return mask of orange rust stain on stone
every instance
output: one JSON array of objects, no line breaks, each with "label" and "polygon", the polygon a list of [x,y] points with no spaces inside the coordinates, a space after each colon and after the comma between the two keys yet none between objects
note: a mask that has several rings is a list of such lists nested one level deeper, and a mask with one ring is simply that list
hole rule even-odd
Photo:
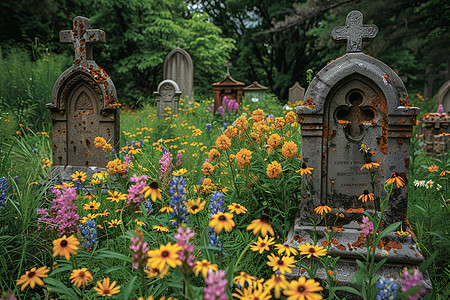
[{"label": "orange rust stain on stone", "polygon": [[335,231],[344,231],[344,228],[340,227],[332,227],[332,230]]},{"label": "orange rust stain on stone", "polygon": [[336,245],[336,247],[337,249],[345,251],[346,249],[346,247],[344,245],[340,244],[338,245]]},{"label": "orange rust stain on stone", "polygon": [[337,245],[338,243],[339,242],[335,239],[331,239],[331,243],[334,245]]},{"label": "orange rust stain on stone", "polygon": [[387,141],[388,123],[387,118],[382,118],[382,135],[380,141],[380,148],[383,154],[387,155]]},{"label": "orange rust stain on stone", "polygon": [[404,120],[403,119],[399,119],[396,121],[400,124],[404,124]]},{"label": "orange rust stain on stone", "polygon": [[415,253],[414,256],[417,257],[420,255],[417,253]]},{"label": "orange rust stain on stone", "polygon": [[353,249],[351,245],[350,244],[349,242],[347,245],[347,246],[350,251],[353,251]]},{"label": "orange rust stain on stone", "polygon": [[362,213],[364,210],[364,208],[359,208],[355,209],[353,208],[349,208],[349,209],[345,211],[348,213]]},{"label": "orange rust stain on stone", "polygon": [[405,168],[409,169],[410,161],[410,159],[408,158],[406,158],[404,159],[405,163],[404,164]]}]

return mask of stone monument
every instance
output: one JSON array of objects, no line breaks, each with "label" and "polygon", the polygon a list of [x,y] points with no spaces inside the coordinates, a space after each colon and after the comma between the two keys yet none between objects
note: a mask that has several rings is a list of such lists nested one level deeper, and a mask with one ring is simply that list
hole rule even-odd
[{"label": "stone monument", "polygon": [[214,100],[214,112],[216,112],[218,108],[222,105],[222,101],[225,96],[231,100],[236,100],[240,104],[242,104],[243,96],[243,91],[245,84],[234,79],[230,75],[229,68],[232,64],[228,61],[225,65],[227,68],[227,74],[225,78],[221,81],[216,83],[213,83],[212,88],[213,86]]},{"label": "stone monument", "polygon": [[[157,115],[159,119],[161,119],[168,115],[173,115],[178,113],[178,104],[182,93],[179,88],[176,82],[172,80],[164,80],[159,84],[156,92],[154,92],[156,97],[157,105]],[[168,109],[166,108],[170,108],[170,114],[168,114]]]},{"label": "stone monument", "polygon": [[[407,92],[402,81],[392,69],[382,62],[362,52],[362,41],[374,39],[379,29],[374,25],[362,25],[363,17],[359,11],[352,11],[347,15],[346,26],[335,28],[332,32],[332,39],[336,42],[347,41],[347,53],[324,67],[314,78],[307,89],[303,106],[297,106],[298,119],[301,125],[303,166],[313,168],[312,175],[306,175],[302,181],[302,194],[299,212],[289,232],[285,244],[296,248],[305,242],[312,243],[314,228],[309,219],[313,219],[317,227],[318,240],[317,244],[329,246],[328,253],[334,257],[340,256],[335,270],[338,284],[349,285],[352,275],[359,269],[354,260],[361,257],[357,253],[367,253],[367,249],[361,239],[360,226],[363,210],[373,214],[380,213],[380,199],[385,199],[386,195],[384,188],[385,181],[393,176],[399,177],[407,183],[409,166],[410,137],[420,109],[410,106]],[[388,262],[377,273],[386,276],[393,275],[397,276],[404,266],[415,266],[423,262],[423,257],[410,233],[402,236],[392,233],[381,240],[384,244],[375,250],[375,260],[383,259],[382,250],[388,251]],[[407,227],[406,219],[408,190],[406,186],[394,188],[383,216],[383,225],[386,226],[397,221],[403,221],[403,230]],[[324,217],[315,213],[314,209],[322,204],[332,207],[334,212],[327,215],[328,225],[335,224],[334,235],[330,245],[326,244]],[[371,185],[371,173],[361,166],[372,162],[377,163],[378,178]],[[372,192],[374,196],[373,201],[362,202],[359,197]],[[326,275],[323,270],[318,272],[318,278],[326,279]],[[300,276],[299,270],[295,270],[293,276]]]},{"label": "stone monument", "polygon": [[288,100],[291,106],[294,106],[296,102],[303,101],[304,99],[305,90],[304,88],[300,86],[299,82],[295,82],[295,84],[290,88],[289,89],[289,93]]},{"label": "stone monument", "polygon": [[175,81],[182,93],[183,97],[186,97],[187,100],[193,100],[194,71],[193,61],[189,54],[184,50],[180,48],[180,43],[178,40],[178,45],[176,49],[172,50],[167,56],[164,62],[163,71],[163,80],[169,79]]},{"label": "stone monument", "polygon": [[449,80],[442,85],[438,92],[438,104],[443,106],[443,111],[447,113],[450,113],[450,80]]},{"label": "stone monument", "polygon": [[268,87],[266,87],[260,84],[256,81],[255,80],[252,84],[244,88],[244,94],[246,98],[252,100],[250,101],[255,102],[264,101],[266,98],[266,93],[268,89]]},{"label": "stone monument", "polygon": [[94,148],[94,139],[99,136],[105,138],[107,142],[117,149],[119,142],[120,125],[116,91],[113,82],[103,69],[98,66],[93,58],[92,45],[96,44],[105,43],[105,32],[98,29],[91,29],[90,20],[84,17],[78,16],[73,19],[73,30],[60,31],[60,41],[64,43],[74,43],[75,59],[72,66],[61,74],[54,85],[52,93],[52,102],[46,105],[50,109],[52,124],[53,166],[57,172],[62,175],[62,180],[71,180],[70,175],[76,171],[85,171],[89,177],[100,168],[105,168],[108,160],[102,148]]},{"label": "stone monument", "polygon": [[430,99],[433,97],[434,88],[437,81],[442,80],[445,76],[446,72],[442,72],[437,74],[434,70],[434,65],[432,64],[428,64],[426,68],[426,70],[425,74],[416,76],[418,77],[416,78],[424,82],[424,97]]}]

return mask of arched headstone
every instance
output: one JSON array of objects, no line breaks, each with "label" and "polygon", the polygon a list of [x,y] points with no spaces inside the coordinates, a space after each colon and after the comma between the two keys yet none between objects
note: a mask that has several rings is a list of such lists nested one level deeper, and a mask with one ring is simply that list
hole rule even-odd
[{"label": "arched headstone", "polygon": [[442,85],[438,92],[438,104],[442,105],[445,113],[450,113],[450,80],[449,80]]},{"label": "arched headstone", "polygon": [[52,93],[52,102],[46,105],[50,109],[52,122],[53,165],[62,175],[63,180],[70,179],[70,175],[77,170],[87,172],[89,176],[100,168],[105,168],[108,161],[106,154],[102,149],[94,147],[94,139],[99,136],[105,138],[108,143],[117,149],[119,142],[119,112],[115,87],[111,79],[102,68],[97,65],[93,58],[91,45],[105,42],[105,33],[101,30],[91,28],[89,19],[79,16],[73,19],[73,30],[60,31],[60,40],[64,43],[74,43],[75,59],[72,66],[61,74],[54,85]]},{"label": "arched headstone", "polygon": [[[302,137],[302,163],[313,170],[313,174],[302,179],[302,194],[299,214],[287,237],[286,244],[295,248],[304,242],[313,243],[313,234],[317,229],[318,245],[326,241],[324,230],[330,233],[331,228],[326,229],[323,216],[315,213],[314,209],[322,204],[332,207],[334,212],[327,215],[328,227],[331,223],[338,228],[333,233],[333,242],[327,253],[334,257],[340,256],[336,269],[338,284],[348,285],[352,276],[357,270],[356,258],[360,258],[358,253],[367,254],[367,249],[361,236],[362,210],[374,215],[380,213],[380,201],[387,197],[383,184],[393,176],[401,178],[406,184],[402,187],[394,187],[383,215],[383,227],[398,221],[403,222],[403,230],[407,227],[406,217],[407,213],[410,139],[420,109],[410,106],[407,91],[399,76],[386,64],[362,52],[362,40],[373,39],[378,31],[375,25],[363,25],[360,11],[353,11],[348,14],[346,26],[334,29],[331,35],[334,41],[347,40],[347,53],[324,67],[314,78],[307,89],[303,106],[298,106],[297,111]],[[392,248],[388,248],[390,267],[384,266],[377,273],[386,277],[392,274],[398,274],[405,265],[416,266],[423,262],[423,258],[412,236],[398,236],[392,233],[385,238],[399,245],[394,252]],[[373,179],[371,171],[362,166],[368,163],[379,163],[376,169],[377,177]],[[360,198],[367,193],[374,195],[374,201],[365,201]],[[375,250],[375,259],[379,260],[383,258],[380,248]],[[310,219],[314,220],[317,227],[312,226]]]},{"label": "arched headstone", "polygon": [[170,52],[167,56],[164,62],[163,71],[163,80],[169,79],[175,81],[181,91],[183,96],[189,100],[193,100],[194,71],[194,67],[192,59],[188,53],[184,50],[180,48],[178,43],[178,47]]},{"label": "arched headstone", "polygon": [[168,115],[167,110],[170,109],[171,115],[178,114],[178,104],[180,97],[182,93],[179,88],[176,82],[172,80],[164,80],[159,84],[156,92],[154,92],[156,97],[157,105],[157,115],[159,119],[163,119],[164,115]]}]

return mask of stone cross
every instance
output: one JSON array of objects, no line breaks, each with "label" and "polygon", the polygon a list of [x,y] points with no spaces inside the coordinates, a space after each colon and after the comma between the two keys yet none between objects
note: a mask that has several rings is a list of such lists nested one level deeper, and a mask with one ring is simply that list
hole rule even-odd
[{"label": "stone cross", "polygon": [[180,40],[178,38],[177,44],[177,48],[180,48]]},{"label": "stone cross", "polygon": [[73,64],[78,64],[87,65],[87,60],[93,60],[92,44],[96,44],[105,43],[105,34],[103,30],[97,29],[91,29],[91,25],[89,19],[84,17],[78,16],[73,19],[73,30],[68,30],[60,31],[60,41],[63,43],[73,43],[74,47],[75,55],[75,59]]},{"label": "stone cross", "polygon": [[345,132],[347,136],[354,138],[359,137],[364,131],[362,124],[369,122],[374,119],[375,114],[374,112],[375,108],[368,106],[361,106],[362,98],[359,93],[352,93],[349,98],[350,106],[341,106],[336,109],[336,115],[337,119],[341,121],[345,121],[349,122]]},{"label": "stone cross", "polygon": [[229,68],[232,64],[232,63],[228,61],[228,62],[224,64],[227,68],[227,75],[230,75]]},{"label": "stone cross", "polygon": [[351,11],[347,16],[346,21],[346,25],[344,26],[337,27],[332,30],[331,36],[332,40],[336,43],[347,43],[346,52],[362,52],[362,41],[372,41],[376,36],[378,32],[378,27],[372,24],[370,25],[363,25],[363,16],[361,12],[357,11]]}]

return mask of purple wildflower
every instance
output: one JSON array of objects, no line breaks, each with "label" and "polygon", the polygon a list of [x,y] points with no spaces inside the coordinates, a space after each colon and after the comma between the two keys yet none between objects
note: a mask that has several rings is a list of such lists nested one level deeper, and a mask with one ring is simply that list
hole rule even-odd
[{"label": "purple wildflower", "polygon": [[369,234],[373,234],[374,232],[374,228],[373,224],[369,219],[367,216],[362,216],[362,224],[360,225],[362,228],[361,232],[364,236],[364,239],[366,239]]},{"label": "purple wildflower", "polygon": [[135,229],[135,236],[131,239],[132,245],[129,247],[134,253],[132,257],[133,267],[134,268],[138,269],[139,267],[143,267],[145,266],[147,262],[148,252],[150,249],[147,242],[144,242],[144,239],[143,232],[142,228],[139,227]]},{"label": "purple wildflower", "polygon": [[176,165],[178,166],[182,164],[182,160],[183,156],[182,152],[179,152],[176,157],[177,160]]},{"label": "purple wildflower", "polygon": [[170,175],[172,167],[172,158],[170,152],[166,151],[163,154],[163,155],[159,162],[161,166],[160,167],[161,176],[160,177],[163,181],[164,182],[166,178]]},{"label": "purple wildflower", "polygon": [[444,106],[441,104],[438,105],[437,113],[443,113],[444,111]]},{"label": "purple wildflower", "polygon": [[[47,209],[37,209],[36,213],[42,215],[37,219],[47,225],[46,229],[51,231],[56,230],[59,235],[67,234],[67,235],[75,233],[77,229],[78,214],[77,213],[77,206],[74,201],[77,200],[77,194],[75,189],[71,188],[67,188],[63,186],[62,191],[53,188],[52,193],[56,196],[52,202],[52,206],[48,212]],[[38,228],[42,228],[41,222]]]},{"label": "purple wildflower", "polygon": [[[404,278],[402,284],[401,290],[404,292],[413,287],[417,286],[421,286],[421,280],[423,276],[423,275],[417,268],[413,270],[415,271],[410,270],[406,270],[402,272],[402,277]],[[421,288],[416,294],[407,296],[408,300],[416,300],[421,299],[423,295],[426,291],[424,288]]]},{"label": "purple wildflower", "polygon": [[208,133],[210,133],[212,129],[212,125],[209,123],[206,124],[206,129]]},{"label": "purple wildflower", "polygon": [[147,183],[148,178],[145,174],[139,177],[135,174],[130,178],[130,181],[136,183],[130,187],[127,192],[128,192],[127,199],[127,203],[130,207],[131,204],[135,210],[136,209],[139,208],[140,204],[140,200],[144,198],[144,194],[141,193],[142,191],[145,187]]},{"label": "purple wildflower", "polygon": [[192,269],[195,264],[194,262],[195,258],[193,254],[195,246],[188,241],[193,238],[195,234],[189,227],[183,228],[179,227],[174,237],[177,241],[178,245],[182,246],[182,249],[176,253],[180,256],[178,257],[183,263],[183,267],[186,271]]},{"label": "purple wildflower", "polygon": [[233,113],[236,113],[237,107],[238,109],[239,104],[240,103],[236,102],[235,101],[233,109]]},{"label": "purple wildflower", "polygon": [[205,284],[208,286],[204,288],[204,300],[228,300],[225,290],[227,284],[227,280],[225,278],[225,271],[219,270],[216,274],[212,269],[208,269],[207,273],[207,277],[205,280]]}]

